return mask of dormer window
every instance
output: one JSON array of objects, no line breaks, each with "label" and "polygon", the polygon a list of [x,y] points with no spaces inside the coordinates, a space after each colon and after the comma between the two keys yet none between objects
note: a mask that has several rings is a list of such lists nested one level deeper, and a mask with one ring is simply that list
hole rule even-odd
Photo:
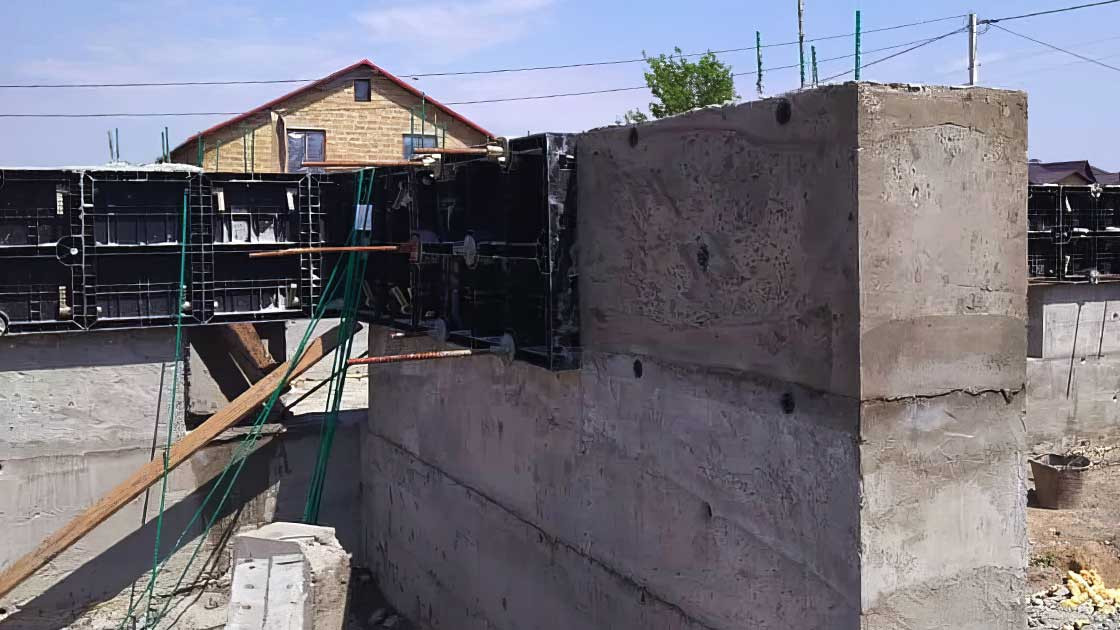
[{"label": "dormer window", "polygon": [[371,101],[371,83],[370,79],[354,79],[354,101],[367,102]]}]

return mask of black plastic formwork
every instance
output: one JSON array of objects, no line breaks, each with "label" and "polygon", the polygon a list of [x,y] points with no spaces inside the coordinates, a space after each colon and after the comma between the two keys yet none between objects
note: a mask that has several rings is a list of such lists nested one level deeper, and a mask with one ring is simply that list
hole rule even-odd
[{"label": "black plastic formwork", "polygon": [[1028,277],[1035,282],[1055,281],[1076,282],[1120,279],[1120,187],[1043,185],[1029,186],[1028,207]]},{"label": "black plastic formwork", "polygon": [[418,242],[418,255],[373,254],[366,273],[372,299],[370,319],[411,331],[430,331],[454,343],[472,347],[488,347],[499,343],[506,334],[514,340],[516,358],[556,371],[579,367],[578,279],[574,257],[576,233],[575,156],[574,136],[562,134],[540,134],[510,140],[505,161],[483,156],[444,156],[442,163],[430,168],[377,169],[370,227],[371,240],[380,243]]},{"label": "black plastic formwork", "polygon": [[81,324],[74,319],[74,309],[83,299],[83,232],[80,216],[80,180],[75,174],[59,171],[35,170],[0,170],[0,326],[7,330],[38,331],[81,330]]},{"label": "black plastic formwork", "polygon": [[[286,175],[204,174],[194,169],[102,169],[74,170],[0,170],[0,317],[9,333],[44,332],[173,324],[180,310],[192,324],[293,318],[309,313],[317,299],[322,260],[306,256],[251,259],[248,253],[288,247],[320,245],[323,220],[320,209],[321,175],[296,174]],[[180,249],[185,226],[180,221],[187,206],[185,286],[187,298],[179,305]]]}]

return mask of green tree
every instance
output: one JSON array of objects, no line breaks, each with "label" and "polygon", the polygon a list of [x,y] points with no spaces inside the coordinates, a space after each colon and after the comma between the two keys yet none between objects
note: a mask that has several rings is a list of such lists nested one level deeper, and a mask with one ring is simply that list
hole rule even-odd
[{"label": "green tree", "polygon": [[[706,53],[693,62],[686,58],[678,46],[671,55],[662,54],[656,57],[643,56],[650,69],[643,75],[656,101],[649,104],[650,112],[655,119],[686,112],[699,107],[723,103],[739,97],[735,92],[731,67],[723,63],[711,52]],[[639,111],[634,110],[625,114],[622,120],[626,122],[641,122],[646,116]]]}]

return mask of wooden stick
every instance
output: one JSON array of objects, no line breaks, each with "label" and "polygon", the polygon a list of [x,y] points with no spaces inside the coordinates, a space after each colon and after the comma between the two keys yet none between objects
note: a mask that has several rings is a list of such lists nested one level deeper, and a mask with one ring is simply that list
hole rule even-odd
[{"label": "wooden stick", "polygon": [[412,249],[411,245],[407,245],[345,246],[311,247],[278,250],[274,251],[254,252],[249,254],[250,258],[276,257],[315,253],[358,252],[388,252],[411,253]]},{"label": "wooden stick", "polygon": [[[0,597],[4,596],[162,478],[164,470],[162,458],[156,458],[144,465],[87,509],[0,573]],[[240,421],[268,399],[276,388],[287,383],[284,378],[290,362],[286,362],[278,367],[173,445],[167,456],[169,470],[177,467],[217,437]],[[338,328],[333,328],[311,343],[294,367],[287,381],[301,375],[336,348],[340,342]]]}]

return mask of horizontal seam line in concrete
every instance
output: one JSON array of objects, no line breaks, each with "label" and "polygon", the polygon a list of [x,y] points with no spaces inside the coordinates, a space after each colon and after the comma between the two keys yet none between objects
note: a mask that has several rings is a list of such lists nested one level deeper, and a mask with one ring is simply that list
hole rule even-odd
[{"label": "horizontal seam line in concrete", "polygon": [[465,483],[389,438],[371,431],[371,435],[388,444],[401,453],[418,462],[471,493],[485,500],[521,523],[531,528],[555,545],[559,545],[594,564],[612,576],[638,591],[648,593],[654,601],[658,602],[675,612],[688,622],[696,624],[708,630],[720,630],[696,618],[684,610],[681,606],[666,599],[649,588],[640,584],[633,578],[624,574],[594,556],[583,552],[573,545],[551,534],[513,510],[497,501],[485,493],[480,491]]}]

